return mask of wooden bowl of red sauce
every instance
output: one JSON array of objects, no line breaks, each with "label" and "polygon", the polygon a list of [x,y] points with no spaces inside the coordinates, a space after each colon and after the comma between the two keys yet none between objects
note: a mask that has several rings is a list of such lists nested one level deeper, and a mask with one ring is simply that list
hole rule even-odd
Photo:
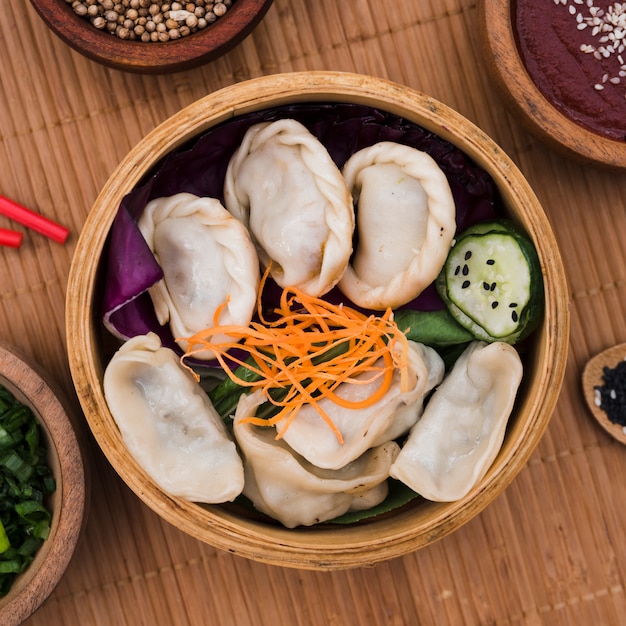
[{"label": "wooden bowl of red sauce", "polygon": [[626,13],[621,4],[598,0],[554,0],[542,2],[531,0],[481,0],[480,12],[481,41],[489,72],[496,86],[512,109],[536,135],[561,152],[588,162],[612,168],[626,168]]},{"label": "wooden bowl of red sauce", "polygon": [[[68,45],[88,58],[115,69],[138,73],[155,74],[181,71],[202,65],[223,55],[247,37],[264,16],[273,0],[235,0],[221,4],[223,8],[217,11],[218,15],[209,17],[204,8],[199,6],[200,12],[192,17],[184,2],[175,8],[179,24],[170,27],[177,32],[165,41],[165,36],[155,41],[142,41],[140,34],[130,34],[129,28],[119,36],[105,27],[94,27],[93,19],[106,20],[103,12],[112,10],[100,0],[90,8],[85,1],[78,12],[65,0],[31,0],[32,5],[49,28]],[[141,28],[145,29],[148,21],[154,22],[148,4],[141,1],[137,3],[138,16],[131,16]],[[158,20],[163,27],[171,15],[162,13]],[[101,13],[90,16],[86,11],[99,9]],[[197,22],[203,18],[206,22],[199,27]],[[163,4],[154,2],[150,6]]]}]

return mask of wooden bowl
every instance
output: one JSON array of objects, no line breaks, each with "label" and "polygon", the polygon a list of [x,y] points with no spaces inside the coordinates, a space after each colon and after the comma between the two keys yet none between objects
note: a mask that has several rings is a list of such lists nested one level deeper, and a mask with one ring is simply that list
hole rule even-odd
[{"label": "wooden bowl", "polygon": [[622,444],[626,444],[626,427],[612,421],[606,411],[597,403],[598,395],[596,389],[605,387],[604,373],[605,367],[613,371],[620,363],[626,359],[626,342],[613,346],[595,355],[588,361],[583,369],[582,380],[583,394],[590,412],[604,430]]},{"label": "wooden bowl", "polygon": [[227,52],[249,35],[271,6],[273,0],[235,0],[225,15],[203,29],[174,41],[162,43],[145,43],[121,39],[114,35],[98,30],[86,19],[77,15],[65,0],[30,0],[37,12],[54,33],[78,52],[93,60],[113,68],[131,72],[153,74],[187,70],[215,59]]},{"label": "wooden bowl", "polygon": [[480,40],[487,69],[496,87],[509,107],[534,134],[561,153],[585,162],[612,168],[626,168],[626,142],[605,137],[573,121],[553,105],[542,93],[530,76],[521,57],[513,23],[515,0],[480,0],[479,7]]},{"label": "wooden bowl", "polygon": [[[528,183],[506,154],[476,126],[434,99],[397,84],[373,77],[337,72],[305,72],[267,76],[234,85],[209,95],[182,110],[145,137],[118,166],[96,200],[81,234],[71,268],[67,293],[66,312],[69,359],[76,390],[94,436],[118,474],[145,503],[177,528],[213,546],[262,562],[300,568],[333,569],[370,565],[420,548],[457,529],[489,504],[509,483],[526,462],[549,422],[564,375],[569,329],[568,300],[565,276],[557,245],[545,215]],[[120,202],[165,155],[208,129],[241,114],[293,103],[314,104],[329,101],[373,106],[412,121],[452,142],[492,175],[510,215],[521,223],[536,244],[546,283],[545,316],[532,341],[526,365],[525,382],[503,446],[488,474],[467,496],[453,503],[415,502],[369,522],[339,528],[335,526],[288,529],[253,518],[224,506],[202,506],[166,495],[135,463],[127,452],[104,397],[102,385],[105,362],[101,343],[102,325],[94,306],[99,293],[97,282],[103,248]]]},{"label": "wooden bowl", "polygon": [[0,599],[0,623],[4,626],[17,625],[30,616],[48,597],[65,572],[79,539],[84,517],[86,493],[82,458],[79,444],[63,403],[47,382],[38,367],[24,359],[11,347],[0,343],[0,383],[21,402],[30,408],[41,424],[49,455],[48,461],[56,481],[56,490],[47,503],[52,513],[52,521],[50,534],[27,569],[16,578],[8,594]]}]

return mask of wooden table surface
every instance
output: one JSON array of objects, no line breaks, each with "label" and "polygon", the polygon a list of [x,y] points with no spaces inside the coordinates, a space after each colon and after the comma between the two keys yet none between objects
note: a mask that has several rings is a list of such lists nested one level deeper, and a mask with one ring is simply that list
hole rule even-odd
[{"label": "wooden table surface", "polygon": [[[26,0],[3,0],[0,35],[3,57],[0,67],[0,193],[65,224],[72,232],[65,246],[26,231],[21,250],[0,249],[0,336],[40,363],[73,400],[77,430],[83,436],[91,484],[90,509],[81,541],[63,579],[40,610],[26,622],[31,625],[185,624],[255,626],[466,624],[620,624],[626,619],[626,535],[622,517],[626,512],[626,451],[594,422],[583,401],[580,379],[586,359],[611,345],[626,341],[626,261],[622,237],[626,230],[624,174],[600,170],[560,156],[532,137],[507,110],[490,83],[480,49],[476,0],[345,0],[338,2],[276,0],[253,34],[223,58],[197,69],[161,76],[140,76],[106,68],[79,55],[50,33]],[[78,235],[98,192],[120,160],[150,130],[189,103],[218,88],[253,77],[280,72],[319,69],[351,71],[383,77],[424,92],[451,106],[487,132],[514,160],[534,188],[555,230],[565,265],[571,296],[571,341],[565,381],[552,421],[529,462],[501,496],[457,532],[417,552],[365,569],[330,572],[299,571],[260,564],[216,550],[181,533],[144,506],[117,476],[92,440],[76,401],[67,365],[64,312],[67,277]],[[15,225],[0,217],[0,228]]]}]

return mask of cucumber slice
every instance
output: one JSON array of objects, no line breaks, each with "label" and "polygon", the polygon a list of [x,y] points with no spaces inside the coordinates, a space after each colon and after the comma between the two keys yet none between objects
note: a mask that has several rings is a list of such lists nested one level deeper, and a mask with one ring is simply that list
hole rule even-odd
[{"label": "cucumber slice", "polygon": [[539,323],[543,309],[544,288],[540,263],[533,242],[507,219],[478,223],[469,228],[458,237],[448,256],[436,283],[437,289],[452,316],[478,339],[490,342],[503,341],[512,344],[526,337]]}]

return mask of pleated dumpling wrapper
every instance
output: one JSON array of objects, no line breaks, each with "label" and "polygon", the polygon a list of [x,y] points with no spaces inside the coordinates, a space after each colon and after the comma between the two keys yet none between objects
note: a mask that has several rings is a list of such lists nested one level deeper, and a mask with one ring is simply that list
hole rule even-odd
[{"label": "pleated dumpling wrapper", "polygon": [[446,260],[456,229],[456,208],[447,178],[433,158],[424,152],[408,146],[391,142],[379,142],[352,155],[343,167],[343,175],[357,206],[356,217],[357,243],[354,255],[339,284],[339,288],[351,301],[360,306],[376,310],[395,308],[412,300],[434,281]]},{"label": "pleated dumpling wrapper", "polygon": [[148,475],[168,494],[196,502],[217,503],[232,501],[243,489],[243,466],[234,442],[206,394],[188,370],[183,366],[174,351],[161,345],[159,337],[154,332],[131,339],[124,343],[114,355],[105,370],[103,384],[106,401],[128,451]]},{"label": "pleated dumpling wrapper", "polygon": [[257,406],[264,401],[261,392],[256,391],[248,395],[243,395],[238,403],[234,420],[234,433],[243,455],[245,472],[245,485],[243,493],[251,500],[256,509],[279,521],[286,527],[308,526],[332,519],[349,511],[366,510],[382,502],[388,494],[389,467],[399,451],[399,446],[394,442],[388,442],[370,450],[343,468],[336,470],[319,469],[297,454],[281,439],[276,439],[274,429],[252,425],[245,421],[245,417],[255,417]]},{"label": "pleated dumpling wrapper", "polygon": [[[283,438],[294,450],[314,465],[328,469],[339,469],[361,456],[366,450],[406,434],[422,414],[424,398],[442,380],[444,373],[444,362],[432,348],[413,342],[408,342],[407,362],[408,366],[405,376],[406,391],[402,390],[400,370],[394,369],[391,385],[382,398],[366,408],[342,407],[329,398],[319,398],[317,404],[330,418],[342,437],[341,444],[332,429],[326,424],[316,408],[308,403],[299,408],[297,415],[284,431]],[[382,378],[372,371],[357,374],[355,382],[343,382],[335,391],[337,396],[351,402],[358,402],[375,394],[382,385]],[[280,433],[288,416],[276,424],[276,430]],[[382,358],[373,365],[373,370],[382,366]]]},{"label": "pleated dumpling wrapper", "polygon": [[503,443],[505,431],[522,377],[522,364],[516,349],[503,342],[487,343],[476,341],[471,343],[457,360],[452,370],[432,395],[421,418],[410,432],[409,437],[391,468],[391,476],[401,481],[426,499],[445,502],[461,499],[482,479],[495,459]]},{"label": "pleated dumpling wrapper", "polygon": [[248,129],[239,147],[229,162],[224,185],[225,207],[248,227],[256,244],[259,257],[264,268],[271,262],[271,277],[282,287],[296,287],[315,298],[326,293],[338,282],[348,263],[351,252],[354,227],[354,211],[351,196],[340,171],[323,145],[299,122],[288,118],[273,122],[257,124]]},{"label": "pleated dumpling wrapper", "polygon": [[[188,343],[183,339],[214,325],[215,309],[225,304],[218,321],[223,325],[246,325],[250,323],[255,307],[260,278],[259,260],[247,229],[226,210],[219,200],[186,193],[180,193],[173,196],[158,198],[149,202],[138,221],[138,227],[163,271],[163,279],[149,288],[158,321],[162,325],[169,323],[172,334],[183,350]],[[198,359],[210,359],[215,356],[209,349],[193,354]],[[229,336],[219,335],[212,338],[215,343],[229,342]]]}]

